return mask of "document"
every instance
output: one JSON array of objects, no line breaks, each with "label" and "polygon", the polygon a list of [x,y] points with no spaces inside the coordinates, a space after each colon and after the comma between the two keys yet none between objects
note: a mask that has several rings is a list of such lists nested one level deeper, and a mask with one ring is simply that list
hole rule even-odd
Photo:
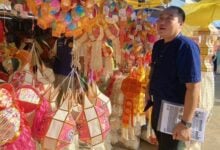
[{"label": "document", "polygon": [[[174,127],[180,122],[183,115],[183,106],[174,104],[163,100],[161,106],[160,114],[159,119],[157,130],[158,130],[161,132],[169,134],[172,134],[173,132]],[[192,126],[191,128],[192,134],[191,136],[192,140],[200,142],[204,142],[205,127],[206,125],[208,114],[207,112],[201,109],[197,108],[194,115],[192,122]]]}]

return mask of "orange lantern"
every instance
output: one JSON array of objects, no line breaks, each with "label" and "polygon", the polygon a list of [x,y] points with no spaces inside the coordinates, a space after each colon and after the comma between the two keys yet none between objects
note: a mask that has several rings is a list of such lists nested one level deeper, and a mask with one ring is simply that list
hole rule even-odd
[{"label": "orange lantern", "polygon": [[72,37],[77,38],[83,34],[83,32],[82,28],[77,28],[75,29],[68,34],[69,33],[64,34],[67,36],[71,36],[69,37],[74,36]]},{"label": "orange lantern", "polygon": [[33,0],[26,0],[27,5],[28,7],[35,16],[39,15],[38,14],[38,7],[35,1]]},{"label": "orange lantern", "polygon": [[21,62],[21,68],[22,68],[28,63],[31,61],[31,55],[28,51],[24,50],[20,50],[16,52],[15,57],[19,59]]},{"label": "orange lantern", "polygon": [[46,15],[42,17],[37,20],[37,25],[41,28],[45,30],[46,29],[50,27],[52,22],[53,22],[54,18],[54,16],[50,14]]},{"label": "orange lantern", "polygon": [[124,99],[123,107],[122,122],[125,127],[129,125],[130,121],[131,122],[133,126],[134,107],[135,99],[140,93],[141,91],[141,82],[133,78],[128,77],[122,81],[121,89],[123,93],[125,98]]},{"label": "orange lantern", "polygon": [[71,0],[61,0],[61,7],[62,11],[67,12],[71,9]]},{"label": "orange lantern", "polygon": [[60,37],[62,33],[65,33],[66,29],[66,25],[65,24],[61,22],[57,22],[55,28],[53,28],[52,32],[52,36],[56,37]]}]

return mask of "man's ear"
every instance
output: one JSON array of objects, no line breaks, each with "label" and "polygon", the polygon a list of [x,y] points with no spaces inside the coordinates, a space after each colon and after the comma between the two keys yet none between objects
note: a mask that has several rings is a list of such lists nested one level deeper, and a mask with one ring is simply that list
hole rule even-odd
[{"label": "man's ear", "polygon": [[178,21],[181,26],[183,26],[184,22],[180,17],[178,17]]},{"label": "man's ear", "polygon": [[181,27],[182,25],[183,27],[184,22],[180,20],[179,22]]}]

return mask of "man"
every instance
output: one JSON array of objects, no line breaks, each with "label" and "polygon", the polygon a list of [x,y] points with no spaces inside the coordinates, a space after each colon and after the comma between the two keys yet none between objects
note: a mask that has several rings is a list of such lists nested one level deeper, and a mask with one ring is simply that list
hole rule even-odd
[{"label": "man", "polygon": [[[157,41],[154,45],[152,55],[152,64],[151,79],[149,87],[149,92],[154,102],[153,106],[152,117],[152,126],[155,131],[159,144],[159,150],[175,150],[184,149],[185,145],[185,141],[189,141],[191,133],[190,128],[195,109],[197,106],[199,97],[201,76],[200,61],[200,56],[199,47],[190,39],[182,35],[181,32],[185,18],[185,14],[183,10],[179,7],[171,6],[162,11],[159,17],[158,24],[158,32],[162,40]],[[162,99],[177,104],[184,105],[184,111],[182,119],[181,117],[181,122],[177,124],[173,131],[173,135],[171,135],[159,132],[157,129],[159,115]]]}]

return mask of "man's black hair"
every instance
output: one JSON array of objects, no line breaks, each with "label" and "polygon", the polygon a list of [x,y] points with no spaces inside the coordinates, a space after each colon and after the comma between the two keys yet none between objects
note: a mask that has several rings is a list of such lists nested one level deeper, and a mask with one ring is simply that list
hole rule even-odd
[{"label": "man's black hair", "polygon": [[174,10],[176,10],[178,14],[178,16],[183,20],[181,21],[185,22],[185,13],[183,9],[179,7],[175,6],[170,6],[165,9],[166,10],[171,10],[169,9]]}]

